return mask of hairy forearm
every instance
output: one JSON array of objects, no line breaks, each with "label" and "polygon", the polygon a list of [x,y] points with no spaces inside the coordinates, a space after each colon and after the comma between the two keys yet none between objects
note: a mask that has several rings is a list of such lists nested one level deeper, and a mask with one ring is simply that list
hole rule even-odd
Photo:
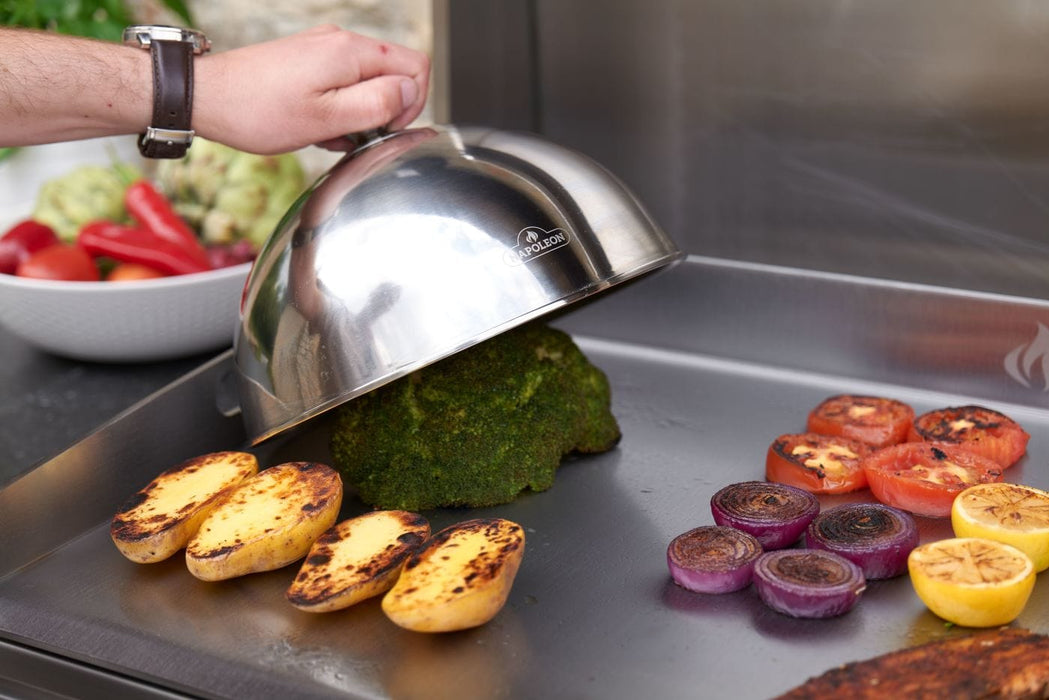
[{"label": "hairy forearm", "polygon": [[[276,40],[199,57],[195,60],[191,126],[198,135],[246,151],[269,154],[295,150],[311,144],[343,143],[346,134],[386,125],[396,130],[405,127],[422,112],[428,88],[430,65],[426,54],[323,24]],[[143,132],[151,121],[153,104],[153,79],[150,53],[134,47],[36,31],[0,28],[0,146],[13,146]]]},{"label": "hairy forearm", "polygon": [[148,52],[112,43],[55,35],[40,31],[0,28],[0,146],[15,146],[140,132],[148,125],[152,107],[150,58]]}]

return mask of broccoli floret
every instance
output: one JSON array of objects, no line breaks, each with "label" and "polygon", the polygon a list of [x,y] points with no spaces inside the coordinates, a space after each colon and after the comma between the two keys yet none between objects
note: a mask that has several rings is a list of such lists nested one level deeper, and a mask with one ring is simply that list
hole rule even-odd
[{"label": "broccoli floret", "polygon": [[331,437],[332,460],[363,501],[377,508],[417,510],[456,506],[478,507],[510,502],[524,490],[542,491],[550,487],[563,457],[573,452],[592,453],[610,450],[620,439],[620,429],[610,409],[610,386],[603,372],[591,364],[567,334],[537,322],[506,332],[362,396],[336,409]]}]

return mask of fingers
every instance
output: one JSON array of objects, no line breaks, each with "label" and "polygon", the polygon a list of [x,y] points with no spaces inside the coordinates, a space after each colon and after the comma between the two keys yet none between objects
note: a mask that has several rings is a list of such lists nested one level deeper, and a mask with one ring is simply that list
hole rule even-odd
[{"label": "fingers", "polygon": [[365,37],[331,26],[320,26],[274,41],[201,57],[196,64],[197,84],[194,97],[194,124],[201,136],[218,140],[234,147],[255,152],[276,152],[334,140],[331,145],[336,146],[341,135],[385,126],[397,131],[411,124],[424,109],[429,87],[430,59],[421,52]]},{"label": "fingers", "polygon": [[[348,81],[364,88],[356,99],[364,103],[371,101],[379,102],[387,108],[381,112],[388,120],[377,124],[371,119],[367,128],[388,125],[393,129],[402,128],[412,122],[423,110],[429,89],[430,61],[426,54],[401,46],[377,40],[336,29],[335,33],[325,32],[329,40],[345,42],[338,54],[347,58],[352,55],[356,60],[346,62],[347,67],[352,63],[355,75]],[[395,107],[394,87],[387,79],[395,76],[408,79],[399,81],[398,85],[401,93],[399,109]],[[378,111],[370,111],[369,116],[378,114]]]},{"label": "fingers", "polygon": [[424,53],[395,44],[357,35],[350,32],[344,32],[340,38],[348,44],[356,54],[360,72],[360,79],[365,80],[377,76],[394,74],[407,76],[419,80],[429,75],[429,59]]},{"label": "fingers", "polygon": [[415,81],[421,94],[427,93],[430,69],[430,59],[425,53],[396,44],[361,35],[326,24],[289,37],[304,51],[316,51],[315,57],[324,57],[324,65],[315,64],[314,69],[321,75],[328,74],[328,80],[340,81],[347,85],[383,76],[394,75],[405,76]]}]

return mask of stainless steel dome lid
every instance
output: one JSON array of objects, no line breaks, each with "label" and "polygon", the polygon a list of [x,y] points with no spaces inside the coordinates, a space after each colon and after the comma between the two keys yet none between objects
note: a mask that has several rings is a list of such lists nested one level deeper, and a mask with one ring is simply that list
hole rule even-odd
[{"label": "stainless steel dome lid", "polygon": [[502,332],[684,257],[619,179],[587,157],[533,135],[478,128],[441,126],[397,132],[374,139],[340,160],[295,203],[260,252],[246,285],[233,349],[241,411],[250,438],[255,444],[333,407]]}]

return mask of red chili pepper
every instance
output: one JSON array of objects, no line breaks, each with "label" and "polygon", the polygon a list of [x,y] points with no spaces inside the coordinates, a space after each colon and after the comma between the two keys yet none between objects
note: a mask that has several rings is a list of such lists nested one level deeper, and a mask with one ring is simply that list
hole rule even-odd
[{"label": "red chili pepper", "polygon": [[26,220],[17,224],[7,231],[0,239],[0,273],[15,274],[19,264],[36,252],[45,248],[60,243],[59,239],[53,230],[44,224],[33,220]]},{"label": "red chili pepper", "polygon": [[187,255],[198,261],[202,265],[210,267],[206,250],[197,237],[195,233],[176,212],[167,198],[153,187],[151,183],[145,180],[137,180],[125,190],[125,207],[132,217],[143,227],[161,239],[183,248]]},{"label": "red chili pepper", "polygon": [[77,244],[94,257],[104,256],[123,262],[140,263],[172,275],[178,275],[204,271],[212,269],[205,258],[203,264],[183,246],[160,237],[148,229],[124,225],[108,221],[94,221],[83,226],[78,235]]}]

